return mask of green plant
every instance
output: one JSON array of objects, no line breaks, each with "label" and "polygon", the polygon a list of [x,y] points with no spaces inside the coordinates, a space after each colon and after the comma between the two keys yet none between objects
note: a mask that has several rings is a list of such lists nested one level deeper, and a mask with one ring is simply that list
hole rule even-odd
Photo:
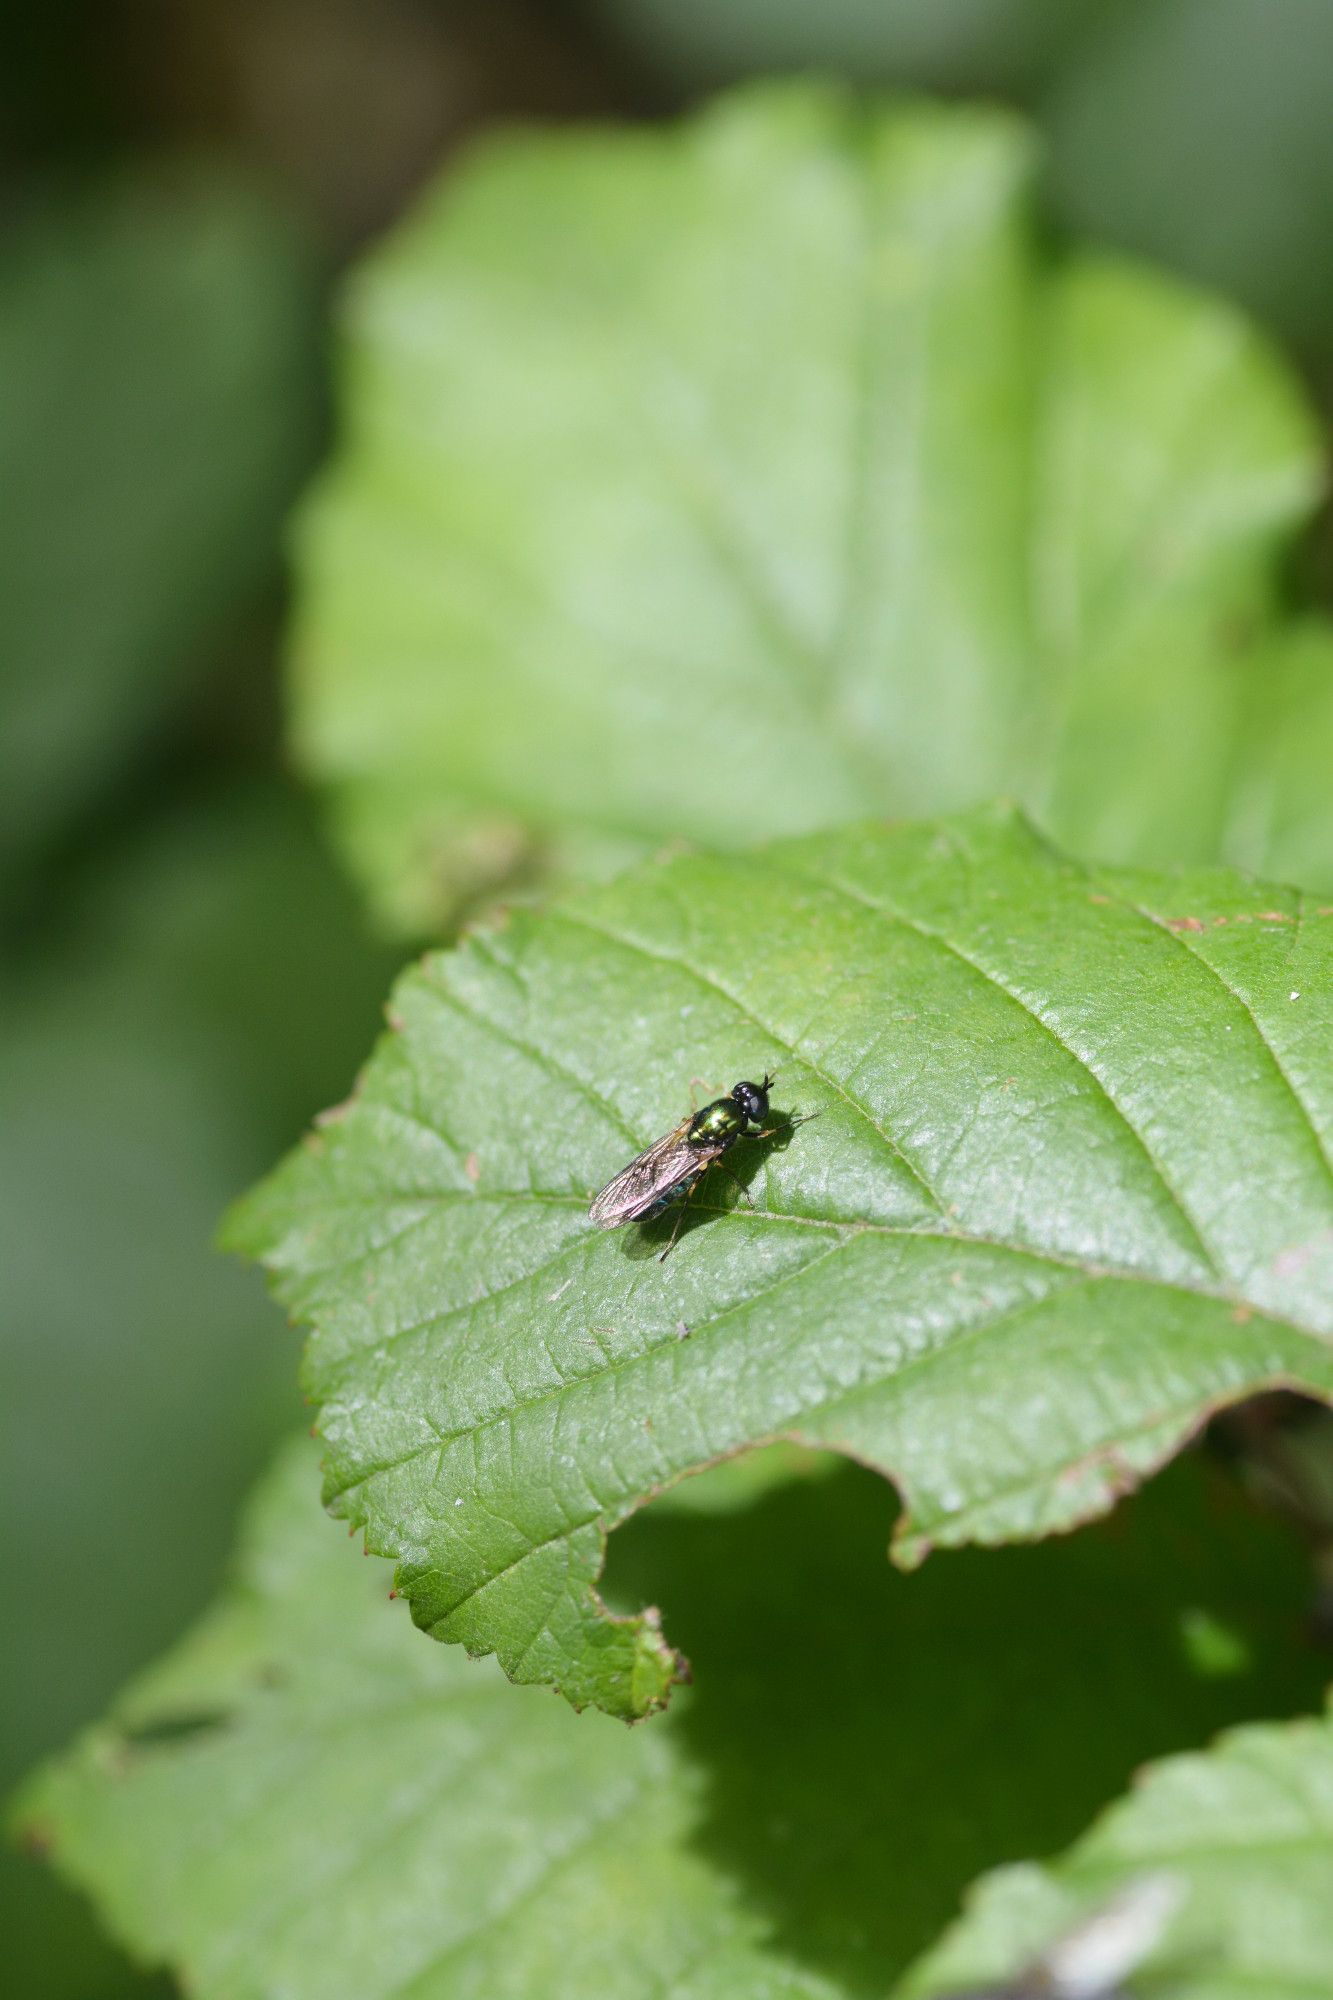
[{"label": "green plant", "polygon": [[[1333,724],[1333,648],[1322,622],[1289,614],[1279,565],[1316,489],[1312,428],[1281,366],[1230,312],[1137,272],[1039,245],[1026,220],[1024,134],[991,113],[867,110],[806,90],[745,95],[678,132],[506,142],[429,201],[356,287],[344,443],[301,530],[295,737],[385,918],[409,930],[441,925],[502,880],[542,904],[490,918],[401,977],[384,1034],[352,1095],[228,1220],[227,1241],[264,1260],[307,1343],[328,1503],[386,1557],[417,1623],[564,1703],[419,1641],[315,1514],[305,1448],[288,1453],[256,1505],[236,1582],[211,1616],[25,1795],[19,1813],[137,1951],[178,1967],[201,1995],[848,1995],[927,1992],[1011,1970],[1071,1912],[1172,1845],[1190,1899],[1167,1943],[1200,1997],[1215,1971],[1317,1985],[1327,1952],[1327,1724],[1267,1725],[1177,1763],[1058,1863],[991,1884],[962,1930],[916,1967],[973,1873],[1068,1844],[1143,1757],[1197,1749],[1217,1727],[1314,1706],[1323,1669],[1301,1632],[1301,1552],[1202,1463],[1181,1464],[1091,1528],[1220,1410],[1263,1387],[1333,1394],[1333,902],[1326,771]],[[770,1068],[794,1129],[742,1145],[699,1187],[671,1258],[657,1261],[673,1219],[602,1233],[586,1217],[590,1192],[682,1112],[693,1072],[720,1089]],[[1230,1816],[1229,1875],[1204,1850],[1216,1812]],[[1268,1944],[1261,1906],[1284,1896],[1286,1944]],[[611,884],[565,885],[640,856]]]},{"label": "green plant", "polygon": [[1333,886],[1322,747],[1333,728],[1333,641],[1322,621],[1295,627],[1280,603],[1279,564],[1321,485],[1316,433],[1288,375],[1244,320],[1217,302],[1089,251],[1054,253],[1031,219],[1032,144],[1023,125],[995,112],[914,108],[876,115],[830,92],[747,91],[679,130],[503,141],[424,203],[358,276],[346,313],[346,443],[306,510],[299,535],[303,593],[294,636],[294,737],[304,768],[329,789],[348,855],[389,921],[431,933],[522,861],[546,877],[619,861],[680,835],[721,848],[875,812],[923,814],[1016,794],[1060,840],[1100,859],[1157,863],[1220,858]]},{"label": "green plant", "polygon": [[[1303,1601],[1300,1554],[1196,1465],[1177,1466],[1104,1525],[1033,1548],[964,1553],[896,1578],[882,1560],[892,1502],[867,1473],[777,1484],[759,1506],[654,1510],[626,1532],[613,1588],[624,1601],[661,1589],[688,1636],[699,1679],[664,1716],[634,1731],[505,1682],[495,1667],[423,1642],[384,1600],[382,1577],[319,1518],[308,1441],[283,1456],[249,1511],[235,1577],[221,1603],[22,1803],[28,1821],[133,1950],[176,1965],[199,1995],[383,1996],[406,1987],[424,1999],[571,2000],[593,1991],[626,2000],[661,1990],[811,2000],[880,1995],[953,1914],[959,1887],[979,1867],[1064,1845],[1141,1760],[1262,1708],[1281,1716],[1318,1702],[1322,1661],[1281,1636]],[[1272,1800],[1253,1771],[1250,1816],[1236,1825],[1231,1890],[1252,1872],[1251,1917],[1232,1916],[1234,1961],[1262,1963],[1263,1928],[1253,1911],[1265,1867],[1281,1898],[1283,1963],[1319,1974],[1329,1911],[1320,1872],[1318,1784],[1328,1747],[1283,1791],[1281,1769],[1316,1733],[1273,1726]],[[1143,1862],[1131,1815],[1126,1838],[1096,1836],[1046,1883],[1025,1877],[941,1963],[968,1973],[1011,1962],[1070,1906]],[[1229,1637],[1233,1656],[1219,1674],[1191,1637],[1204,1615]],[[1306,1837],[1308,1857],[1294,1866],[1293,1828]],[[1211,1826],[1205,1793],[1194,1823]]]}]

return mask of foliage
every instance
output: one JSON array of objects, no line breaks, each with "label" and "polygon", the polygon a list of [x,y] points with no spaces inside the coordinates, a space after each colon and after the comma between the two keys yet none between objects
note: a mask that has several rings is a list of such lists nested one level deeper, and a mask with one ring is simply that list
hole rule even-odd
[{"label": "foliage", "polygon": [[[293,1355],[252,1277],[209,1252],[218,1212],[335,1089],[375,1026],[387,966],[365,947],[352,901],[292,798],[271,784],[181,802],[89,864],[37,947],[13,956],[0,990],[0,1230],[6,1299],[0,1415],[0,1508],[16,1528],[0,1548],[0,1601],[11,1608],[15,1636],[0,1666],[0,1785],[7,1786],[90,1716],[208,1600],[229,1541],[235,1507],[296,1413]],[[6,1968],[18,1987],[52,2000],[103,2000],[67,1912],[46,1916],[40,1880],[0,1853]]]},{"label": "foliage", "polygon": [[318,406],[311,366],[316,337],[313,273],[298,233],[243,176],[185,163],[124,171],[30,206],[0,237],[0,466],[9,500],[0,541],[0,603],[4,603],[5,653],[0,689],[0,887],[10,889],[141,754],[144,737],[198,679],[219,627],[245,609],[272,576],[276,528],[311,458]]},{"label": "foliage", "polygon": [[[509,1673],[632,1717],[662,1702],[678,1665],[652,1614],[609,1621],[593,1592],[607,1529],[682,1473],[777,1436],[834,1446],[893,1475],[911,1505],[899,1552],[1044,1533],[1101,1511],[1225,1403],[1275,1380],[1333,1392],[1333,909],[1233,874],[1149,878],[1066,863],[1018,819],[988,814],[953,822],[814,837],[731,860],[681,858],[428,959],[396,987],[389,1034],[350,1103],[233,1218],[230,1240],[265,1256],[288,1308],[313,1326],[305,1377],[328,1448],[325,1496],[387,1556],[423,1627],[500,1658]],[[678,1117],[691,1065],[722,1084],[778,1068],[782,1105],[818,1118],[732,1156],[758,1198],[748,1207],[715,1171],[669,1264],[655,1260],[671,1221],[608,1236],[587,1221],[588,1193]]]},{"label": "foliage", "polygon": [[918,2000],[1010,1973],[1055,1934],[1128,1882],[1164,1873],[1184,1892],[1182,1910],[1161,1943],[1145,1976],[1168,1979],[1173,2000],[1215,2000],[1238,1993],[1278,1993],[1318,2000],[1328,1992],[1333,1952],[1333,1713],[1285,1726],[1254,1726],[1227,1736],[1207,1754],[1178,1757],[1141,1775],[1133,1795],[1109,1811],[1069,1854],[1047,1868],[1029,1865],[1003,1870],[981,1885],[967,1916],[901,1989],[902,2000]]},{"label": "foliage", "polygon": [[1277,564],[1318,489],[1314,431],[1291,379],[1231,309],[1089,252],[1055,256],[1030,219],[1033,144],[1017,120],[977,109],[868,110],[810,88],[745,92],[676,130],[512,139],[436,189],[360,273],[348,309],[342,447],[306,516],[300,543],[294,727],[305,768],[330,787],[350,856],[388,917],[427,931],[519,869],[582,871],[683,833],[717,847],[875,812],[922,813],[1015,793],[1076,851],[1126,862],[1226,859],[1333,886],[1325,781],[1290,743],[1290,716],[1333,730],[1333,639],[1313,625],[1295,663],[1277,609]]},{"label": "foliage", "polygon": [[[292,1446],[257,1499],[236,1579],[199,1626],[26,1792],[20,1820],[136,1953],[210,2000],[673,1993],[684,2000],[879,2000],[1007,1974],[1113,1884],[1168,1856],[1190,1893],[1159,1970],[1183,1996],[1328,1986],[1328,1722],[1213,1731],[1315,1707],[1326,1668],[1304,1633],[1308,1567],[1290,1535],[1249,1515],[1198,1452],[1132,1493],[1216,1412],[1266,1385],[1333,1394],[1332,636],[1318,615],[1293,615],[1289,557],[1320,485],[1312,419],[1284,366],[1231,309],[1107,257],[1056,245],[1034,224],[1032,135],[1003,112],[862,104],[809,85],[746,91],[677,128],[505,138],[454,172],[356,278],[345,317],[342,443],[300,529],[292,733],[382,917],[408,932],[453,925],[469,901],[641,863],[615,885],[493,922],[407,973],[360,1085],[229,1223],[304,1321],[329,1501],[396,1570],[430,1648],[314,1506],[309,1448]],[[298,237],[231,173],[130,171],[11,230],[0,250],[2,459],[19,474],[0,569],[11,616],[0,889],[28,877],[26,949],[3,989],[11,1514],[37,1512],[5,1560],[27,1633],[0,1758],[39,1753],[206,1596],[226,1505],[287,1406],[247,1276],[201,1262],[207,1217],[352,1069],[383,977],[287,800],[240,785],[165,813],[141,786],[141,832],[106,864],[89,832],[271,570],[274,528],[311,438],[310,278]],[[673,1215],[607,1235],[587,1219],[589,1193],[684,1112],[694,1071],[716,1088],[776,1066],[776,1126],[704,1180],[665,1263]],[[1022,77],[1071,75],[1120,6],[965,0]],[[1267,1489],[1315,1524],[1327,1491],[1327,1428],[1265,1452]],[[46,1954],[27,1905],[5,1935],[20,1984],[88,1995],[67,1934]],[[947,66],[958,10],[909,5],[889,25]],[[1142,1759],[1180,1753],[1123,1805],[1081,1833]],[[967,1880],[997,1867],[961,1924],[931,1951]],[[1282,1399],[1229,1421],[1249,1451]],[[1015,812],[971,802],[1015,793],[1076,861]]]},{"label": "foliage", "polygon": [[1323,0],[1061,0],[826,0],[816,9],[796,0],[583,0],[640,64],[696,99],[722,82],[782,70],[856,78],[860,83],[1021,102],[1034,114],[1050,153],[1041,186],[1046,212],[1084,236],[1161,262],[1168,269],[1221,289],[1324,362],[1333,351],[1333,283],[1324,249],[1333,176],[1333,137],[1323,85],[1333,59],[1333,17]]},{"label": "foliage", "polygon": [[[978,1868],[1067,1841],[1136,1763],[1259,1710],[1281,1713],[1316,1698],[1321,1663],[1286,1639],[1304,1588],[1299,1552],[1196,1466],[1179,1467],[1104,1527],[1033,1549],[964,1554],[908,1579],[883,1570],[889,1495],[863,1472],[773,1490],[752,1510],[664,1517],[654,1508],[620,1544],[619,1591],[662,1586],[696,1653],[700,1682],[663,1720],[633,1732],[505,1683],[493,1666],[421,1644],[383,1594],[383,1577],[319,1519],[305,1442],[286,1454],[252,1508],[237,1576],[216,1610],[28,1793],[21,1815],[69,1876],[88,1887],[135,1955],[172,1965],[198,2000],[379,2000],[408,1989],[421,2000],[630,2000],[663,1990],[695,2000],[877,2000],[955,1908],[960,1887]],[[1190,1638],[1202,1615],[1231,1637],[1232,1663],[1218,1674]],[[1262,1912],[1248,1919],[1255,1962],[1263,1964]]]}]

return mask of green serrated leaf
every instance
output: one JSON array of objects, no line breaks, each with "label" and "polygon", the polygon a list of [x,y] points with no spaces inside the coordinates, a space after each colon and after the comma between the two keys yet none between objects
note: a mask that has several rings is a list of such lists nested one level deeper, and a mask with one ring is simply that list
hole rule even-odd
[{"label": "green serrated leaf", "polygon": [[1134,1793],[1110,1810],[1068,1854],[1048,1865],[1027,1864],[999,1871],[975,1889],[967,1915],[895,1991],[901,2000],[923,2000],[1006,1978],[1129,1885],[1165,1877],[1180,1905],[1144,1966],[1145,1991],[1169,1991],[1172,2000],[1239,2000],[1240,1995],[1282,1996],[1282,2000],[1325,2000],[1333,1991],[1333,1717],[1333,1712],[1292,1724],[1251,1726],[1223,1738],[1207,1753],[1179,1757],[1142,1773]]},{"label": "green serrated leaf", "polygon": [[[294,731],[305,768],[331,786],[352,861],[393,920],[421,931],[524,866],[586,871],[683,833],[720,848],[874,812],[935,812],[1013,793],[1079,851],[1138,862],[1226,859],[1333,883],[1325,788],[1332,694],[1324,703],[1317,767],[1278,731],[1279,788],[1303,787],[1277,816],[1239,811],[1258,757],[1250,708],[1301,718],[1310,674],[1290,673],[1272,643],[1275,564],[1319,490],[1318,436],[1293,382],[1244,320],[1222,305],[1111,259],[1055,255],[1030,222],[1033,141],[1020,122],[992,110],[861,107],[826,89],[769,88],[742,93],[676,130],[506,138],[436,189],[362,272],[346,311],[342,451],[304,519],[294,665]],[[1333,635],[1317,625],[1318,677],[1333,689]],[[1283,839],[1286,815],[1318,822],[1313,847]]]},{"label": "green serrated leaf", "polygon": [[[836,1448],[890,1473],[911,1504],[896,1547],[906,1563],[937,1546],[1044,1534],[1102,1512],[1222,1405],[1268,1382],[1333,1390],[1333,909],[1239,875],[1096,875],[1060,857],[1022,821],[1001,813],[900,829],[870,826],[729,860],[683,857],[425,960],[394,991],[393,1021],[353,1100],[233,1215],[230,1241],[265,1259],[292,1314],[312,1324],[305,1378],[326,1444],[326,1500],[391,1558],[420,1625],[584,1702],[634,1717],[664,1701],[678,1664],[652,1613],[612,1620],[594,1593],[607,1529],[688,1471],[775,1438]],[[704,1182],[671,1260],[657,1261],[672,1221],[607,1233],[588,1221],[588,1195],[681,1116],[691,1075],[723,1087],[778,1067],[777,1105],[818,1119],[730,1155],[754,1206],[717,1173]]]},{"label": "green serrated leaf", "polygon": [[[211,1617],[118,1702],[110,1719],[28,1788],[19,1818],[134,1953],[168,1965],[201,2000],[546,2000],[873,2000],[939,1932],[979,1869],[1065,1844],[1138,1763],[1256,1713],[1287,1714],[1318,1699],[1324,1663],[1295,1637],[1307,1583],[1300,1548],[1192,1463],[1176,1468],[1106,1527],[1035,1549],[966,1554],[907,1579],[883,1570],[891,1496],[858,1470],[782,1489],[723,1517],[648,1514],[618,1545],[618,1592],[660,1587],[700,1661],[700,1682],[664,1720],[633,1732],[505,1683],[493,1666],[420,1644],[384,1594],[384,1576],[319,1519],[304,1440],[277,1467],[250,1517],[238,1577]],[[1223,1679],[1199,1671],[1184,1626],[1205,1615],[1234,1634],[1247,1663]]]}]

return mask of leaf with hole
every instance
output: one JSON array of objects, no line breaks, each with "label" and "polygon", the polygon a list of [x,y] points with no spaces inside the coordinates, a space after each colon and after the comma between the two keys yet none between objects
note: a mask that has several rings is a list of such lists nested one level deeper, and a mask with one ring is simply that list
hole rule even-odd
[{"label": "leaf with hole", "polygon": [[[634,1717],[664,1701],[679,1664],[653,1613],[611,1619],[594,1593],[607,1530],[682,1475],[760,1442],[782,1439],[843,1451],[892,1475],[910,1504],[895,1547],[905,1563],[938,1546],[1040,1535],[1103,1511],[1224,1404],[1275,1381],[1333,1393],[1333,907],[1237,874],[1099,874],[1062,858],[1018,818],[988,813],[910,828],[864,827],[727,859],[680,857],[427,958],[396,986],[388,1033],[351,1101],[232,1215],[229,1240],[264,1259],[289,1310],[312,1327],[304,1376],[326,1447],[326,1497],[397,1570],[420,1625],[584,1702]],[[672,1257],[657,1261],[673,1219],[606,1232],[588,1219],[589,1196],[683,1109],[691,1076],[727,1084],[777,1069],[776,1112],[818,1114],[781,1141],[739,1143],[728,1156],[750,1199],[714,1172],[700,1184]]]},{"label": "leaf with hole", "polygon": [[[859,1469],[770,1489],[752,1506],[716,1516],[649,1510],[618,1543],[614,1592],[632,1601],[650,1577],[688,1638],[701,1674],[668,1715],[634,1731],[505,1683],[495,1667],[419,1641],[372,1566],[319,1518],[309,1442],[299,1441],[256,1497],[235,1579],[199,1628],[118,1700],[110,1716],[27,1788],[18,1817],[137,1957],[167,1964],[198,2000],[584,2000],[878,2000],[955,1914],[962,1887],[984,1867],[1064,1846],[1140,1763],[1259,1713],[1288,1714],[1318,1701],[1325,1663],[1290,1636],[1309,1588],[1301,1547],[1203,1466],[1182,1463],[1105,1525],[1034,1548],[965,1553],[906,1578],[883,1567],[892,1495]],[[1188,1642],[1188,1620],[1206,1613],[1230,1635],[1236,1660],[1224,1675],[1204,1670]]]}]

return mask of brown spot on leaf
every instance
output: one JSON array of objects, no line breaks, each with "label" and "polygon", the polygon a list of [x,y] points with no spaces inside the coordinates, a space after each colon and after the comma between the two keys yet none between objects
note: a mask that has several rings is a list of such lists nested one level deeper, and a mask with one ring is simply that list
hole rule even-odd
[{"label": "brown spot on leaf", "polygon": [[1205,927],[1201,919],[1194,916],[1182,916],[1168,919],[1168,928],[1176,932],[1184,931],[1195,932],[1201,932]]},{"label": "brown spot on leaf", "polygon": [[479,1180],[481,1171],[478,1156],[475,1151],[469,1153],[464,1163],[467,1176],[475,1185]]},{"label": "brown spot on leaf", "polygon": [[1098,1478],[1109,1495],[1119,1499],[1134,1489],[1141,1476],[1128,1461],[1118,1441],[1110,1440],[1096,1445],[1063,1467],[1057,1477],[1057,1484],[1068,1487],[1077,1486],[1089,1473]]},{"label": "brown spot on leaf", "polygon": [[1292,922],[1293,918],[1289,913],[1278,911],[1267,911],[1258,913],[1258,920],[1265,922],[1282,923]]}]

